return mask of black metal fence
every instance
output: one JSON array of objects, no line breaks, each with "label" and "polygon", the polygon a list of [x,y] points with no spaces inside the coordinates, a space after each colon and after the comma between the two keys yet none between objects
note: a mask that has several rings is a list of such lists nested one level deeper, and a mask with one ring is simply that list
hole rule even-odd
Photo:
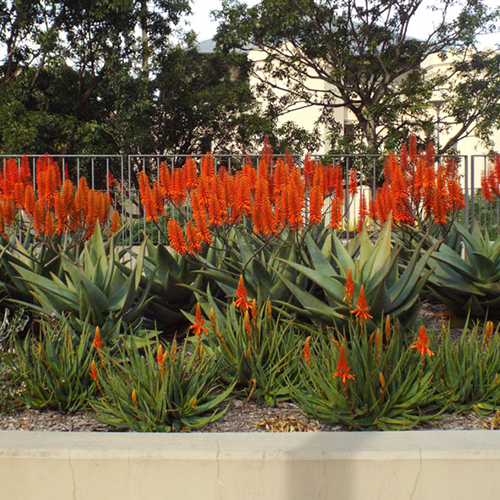
[{"label": "black metal fence", "polygon": [[[163,162],[171,169],[183,166],[187,159],[185,155],[50,155],[61,167],[62,179],[69,178],[77,184],[80,178],[85,176],[90,188],[111,192],[114,196],[116,209],[120,210],[122,219],[125,223],[124,244],[138,244],[146,233],[157,242],[162,236],[162,230],[147,224],[145,215],[139,200],[137,177],[139,171],[145,170],[150,178],[156,178]],[[457,161],[465,197],[466,206],[463,213],[463,223],[469,228],[476,222],[489,231],[491,237],[500,234],[500,206],[499,202],[486,204],[480,193],[482,173],[489,167],[491,157],[487,155],[458,155],[454,157]],[[349,171],[353,168],[357,170],[360,189],[368,199],[374,199],[381,182],[385,155],[310,155],[326,164],[338,164],[344,168],[346,186],[349,181]],[[257,169],[261,155],[222,155],[212,154],[215,171],[223,167],[231,171],[240,169],[248,161]],[[346,188],[344,215],[347,230],[357,214],[359,199],[350,196]],[[46,155],[0,155],[0,164],[4,164],[8,159],[13,158],[20,164],[22,156],[27,157],[31,168],[36,190],[36,179],[37,161]],[[299,166],[303,165],[304,156],[293,155],[294,163]],[[192,156],[199,166],[204,155]],[[274,155],[275,159],[280,155]]]}]

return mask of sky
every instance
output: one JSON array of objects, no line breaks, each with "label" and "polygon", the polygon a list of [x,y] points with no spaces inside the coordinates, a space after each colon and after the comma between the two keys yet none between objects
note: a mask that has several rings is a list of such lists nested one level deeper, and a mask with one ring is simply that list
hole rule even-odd
[{"label": "sky", "polygon": [[[212,38],[215,34],[218,25],[211,19],[210,12],[213,10],[219,10],[222,4],[222,0],[192,0],[192,8],[193,14],[189,20],[191,25],[190,29],[194,30],[198,35],[198,41],[203,41]],[[242,3],[245,3],[250,6],[257,4],[260,0],[242,0]]]},{"label": "sky", "polygon": [[[193,0],[192,5],[193,15],[189,18],[190,24],[190,29],[194,30],[198,35],[198,40],[203,41],[213,37],[217,28],[217,24],[211,19],[210,12],[221,8],[222,0]],[[422,9],[422,14],[414,21],[413,31],[410,35],[417,37],[422,35],[423,26],[431,26],[428,17],[431,14]],[[489,47],[496,45],[500,45],[500,32],[494,34],[485,36],[480,36],[478,39],[482,48]],[[250,6],[259,3],[259,0],[240,0]],[[486,0],[491,7],[498,7],[498,0]]]}]

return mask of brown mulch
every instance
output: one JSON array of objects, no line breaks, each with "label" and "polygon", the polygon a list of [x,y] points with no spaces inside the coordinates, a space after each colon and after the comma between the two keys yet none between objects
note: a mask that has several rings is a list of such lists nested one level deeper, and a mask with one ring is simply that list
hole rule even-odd
[{"label": "brown mulch", "polygon": [[[290,403],[279,403],[273,408],[263,404],[233,400],[228,411],[223,418],[197,431],[205,433],[234,432],[325,432],[348,431],[349,429],[341,425],[327,425],[316,420],[307,418],[296,406]],[[106,426],[98,422],[92,415],[81,412],[69,415],[60,414],[54,411],[42,411],[31,409],[26,409],[19,412],[0,416],[0,430],[47,431],[72,432],[105,432],[109,430]],[[474,413],[448,416],[428,424],[415,430],[469,430],[500,429],[500,411],[493,415],[482,417]]]},{"label": "brown mulch", "polygon": [[[306,417],[293,403],[279,403],[274,407],[256,403],[233,400],[225,416],[197,432],[332,432],[350,430],[340,425],[328,425]],[[30,409],[24,409],[15,413],[0,415],[0,430],[52,431],[71,432],[104,432],[109,430],[106,426],[100,423],[89,413],[80,412],[70,415],[65,415],[52,411],[42,411]],[[500,429],[500,411],[495,414],[485,417],[473,413],[462,415],[448,415],[416,430],[465,430]],[[420,322],[429,328],[438,329],[449,322],[449,314],[441,304],[425,301],[419,316]],[[462,331],[461,325],[452,325],[450,334],[457,339]]]}]

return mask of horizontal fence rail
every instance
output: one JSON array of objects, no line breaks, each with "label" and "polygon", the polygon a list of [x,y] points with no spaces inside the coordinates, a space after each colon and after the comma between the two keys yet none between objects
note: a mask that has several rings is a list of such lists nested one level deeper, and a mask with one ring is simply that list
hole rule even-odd
[{"label": "horizontal fence rail", "polygon": [[[150,179],[157,179],[161,164],[166,164],[170,170],[183,167],[189,155],[98,155],[60,155],[50,155],[60,165],[62,181],[68,178],[78,185],[80,178],[85,176],[90,188],[110,193],[114,209],[119,211],[126,228],[122,234],[122,243],[133,245],[140,243],[146,234],[155,242],[161,241],[166,233],[166,221],[162,221],[159,228],[147,221],[140,200],[137,178],[140,171],[144,170]],[[452,157],[457,161],[466,205],[460,220],[468,229],[476,223],[489,232],[490,237],[496,237],[500,232],[500,206],[498,202],[487,204],[481,195],[481,177],[491,163],[491,155],[458,155]],[[367,202],[376,198],[377,188],[381,185],[385,155],[310,155],[310,158],[326,164],[343,166],[344,172],[345,193],[343,213],[346,239],[352,235],[359,208],[359,195],[353,196],[349,193],[349,173],[351,169],[356,169],[360,192],[364,195]],[[234,172],[249,164],[258,169],[262,154],[248,155],[225,155],[211,154],[216,173],[222,168]],[[37,165],[46,155],[0,155],[0,165],[4,165],[10,159],[15,159],[20,167],[23,156],[28,159],[36,191]],[[295,165],[303,167],[305,155],[274,155],[273,160],[281,157],[293,161]],[[191,155],[198,168],[206,155]],[[169,214],[175,217],[180,217],[180,213],[172,206]],[[436,157],[436,164],[440,164],[441,158]]]}]

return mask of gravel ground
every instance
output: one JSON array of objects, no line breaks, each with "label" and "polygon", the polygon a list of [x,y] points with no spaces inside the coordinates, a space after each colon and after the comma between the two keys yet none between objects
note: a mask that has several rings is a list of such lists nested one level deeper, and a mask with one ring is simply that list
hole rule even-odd
[{"label": "gravel ground", "polygon": [[[306,418],[295,405],[288,403],[280,403],[274,408],[252,402],[246,402],[234,400],[223,418],[196,432],[333,432],[350,430],[340,425],[333,426],[324,424],[316,420]],[[81,412],[70,415],[63,415],[53,411],[41,411],[30,409],[7,415],[0,415],[0,430],[49,431],[72,432],[105,432],[109,429],[97,421],[92,415]],[[469,430],[500,429],[500,411],[496,414],[486,417],[481,417],[474,413],[463,415],[447,416],[415,430]]]}]

